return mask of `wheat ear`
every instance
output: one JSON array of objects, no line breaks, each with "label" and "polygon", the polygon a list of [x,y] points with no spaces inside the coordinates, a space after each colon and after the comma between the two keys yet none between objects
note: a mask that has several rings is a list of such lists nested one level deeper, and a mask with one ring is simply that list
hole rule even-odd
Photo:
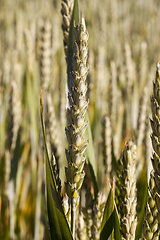
[{"label": "wheat ear", "polygon": [[88,123],[85,120],[85,115],[88,105],[88,101],[86,101],[86,96],[87,88],[86,79],[88,72],[87,58],[88,56],[88,34],[83,16],[81,22],[81,23],[75,27],[75,38],[73,60],[73,70],[70,74],[69,80],[72,86],[71,91],[68,96],[70,106],[67,110],[68,114],[68,128],[66,128],[66,134],[68,142],[68,150],[66,150],[66,155],[68,163],[68,167],[65,169],[67,181],[65,185],[67,194],[71,200],[71,229],[74,239],[75,237],[75,213],[77,205],[78,205],[79,197],[78,191],[81,187],[85,174],[83,169],[85,162],[85,157],[84,153],[87,146],[88,142],[85,138],[85,131]]},{"label": "wheat ear", "polygon": [[78,219],[78,223],[77,234],[79,240],[86,240],[86,228],[85,224],[84,217],[83,213],[81,212]]},{"label": "wheat ear", "polygon": [[147,201],[145,209],[145,217],[143,227],[143,239],[146,240],[158,240],[159,238],[158,228],[157,209],[156,204],[154,198],[155,200],[155,188],[154,177],[152,173],[150,175],[150,179],[149,183],[148,192]]},{"label": "wheat ear", "polygon": [[152,118],[151,122],[152,132],[151,138],[152,142],[153,149],[154,151],[152,159],[151,158],[154,171],[155,191],[156,191],[155,195],[155,199],[157,207],[158,213],[157,218],[158,216],[158,231],[160,231],[160,63],[158,62],[157,66],[156,77],[154,81],[153,82],[153,94],[151,98]]},{"label": "wheat ear", "polygon": [[88,188],[85,195],[85,207],[81,210],[83,210],[84,218],[86,225],[86,232],[89,240],[93,239],[92,238],[92,233],[91,229],[92,231],[93,221],[93,201],[94,203],[93,199],[90,189]]},{"label": "wheat ear", "polygon": [[112,146],[111,139],[112,141],[111,137],[112,131],[111,127],[111,123],[109,117],[105,115],[102,121],[102,125],[103,129],[104,129],[102,133],[103,141],[103,161],[105,168],[105,173],[107,177],[111,176],[112,166],[112,155],[111,150]]},{"label": "wheat ear", "polygon": [[135,169],[135,155],[134,157],[132,153],[133,145],[132,141],[127,143],[124,149],[122,158],[123,168],[121,179],[121,194],[120,192],[121,198],[121,204],[122,202],[120,216],[121,214],[121,230],[122,240],[134,240],[135,238],[135,232],[137,223],[136,212],[137,199],[136,198],[136,190]]},{"label": "wheat ear", "polygon": [[44,89],[47,90],[49,86],[51,74],[51,29],[52,27],[50,22],[48,21],[43,21],[41,18],[39,22],[40,26],[41,35],[40,50],[40,70],[41,84]]},{"label": "wheat ear", "polygon": [[105,200],[105,195],[100,192],[99,192],[97,196],[97,198],[93,205],[93,221],[92,232],[92,236],[94,240],[99,240],[100,236],[101,226],[103,216],[103,212],[105,207],[105,203],[106,199]]},{"label": "wheat ear", "polygon": [[65,56],[67,59],[68,41],[69,31],[71,18],[73,9],[73,5],[74,1],[72,0],[62,0],[61,6],[62,22],[63,37],[63,41],[64,47]]}]

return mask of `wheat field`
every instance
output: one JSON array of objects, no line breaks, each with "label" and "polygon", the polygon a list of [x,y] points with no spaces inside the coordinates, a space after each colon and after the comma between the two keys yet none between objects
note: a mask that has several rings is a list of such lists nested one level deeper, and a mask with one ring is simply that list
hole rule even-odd
[{"label": "wheat field", "polygon": [[160,13],[159,9],[160,5],[159,0],[96,0],[92,1],[76,0],[13,0],[0,0],[0,7],[0,239],[5,240],[54,240],[58,239],[67,240],[85,240],[125,239],[130,240],[149,239],[159,239],[160,231],[160,128],[160,62],[160,29],[159,25]]}]

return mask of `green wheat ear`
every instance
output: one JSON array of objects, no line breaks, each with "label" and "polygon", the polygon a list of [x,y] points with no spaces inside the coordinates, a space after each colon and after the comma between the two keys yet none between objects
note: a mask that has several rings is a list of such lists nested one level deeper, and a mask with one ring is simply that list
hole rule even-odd
[{"label": "green wheat ear", "polygon": [[121,188],[120,192],[121,206],[120,212],[121,220],[120,218],[121,225],[121,229],[122,239],[127,239],[134,240],[135,238],[135,232],[137,223],[136,210],[137,200],[136,193],[136,189],[135,168],[135,146],[131,141],[126,144],[126,145],[124,149],[122,157],[123,169],[121,179]]},{"label": "green wheat ear", "polygon": [[150,179],[149,183],[148,192],[147,201],[145,209],[145,217],[143,227],[143,239],[146,240],[158,240],[159,238],[158,228],[158,224],[157,213],[158,213],[155,201],[155,186],[153,173],[150,174]]},{"label": "green wheat ear", "polygon": [[87,147],[88,142],[85,138],[85,131],[88,124],[85,120],[85,114],[88,106],[88,102],[86,99],[87,86],[86,79],[88,72],[87,57],[88,59],[88,40],[89,36],[86,27],[85,22],[83,16],[81,22],[81,23],[75,27],[75,35],[74,52],[72,61],[73,65],[73,70],[70,74],[69,81],[71,81],[71,92],[68,96],[69,100],[69,108],[67,109],[68,117],[68,127],[65,129],[68,142],[68,150],[66,150],[66,156],[68,164],[68,167],[65,169],[67,181],[65,184],[66,190],[68,196],[71,200],[71,227],[74,239],[75,225],[75,211],[79,201],[79,197],[78,190],[81,188],[85,174],[83,169],[85,162],[85,157],[84,153]]},{"label": "green wheat ear", "polygon": [[156,77],[154,81],[153,82],[153,95],[151,96],[151,100],[152,118],[151,122],[152,132],[151,139],[154,152],[152,159],[151,158],[154,171],[155,191],[155,199],[157,207],[158,213],[157,217],[158,219],[158,231],[160,231],[160,166],[159,168],[160,164],[160,64],[158,61],[156,73]]}]

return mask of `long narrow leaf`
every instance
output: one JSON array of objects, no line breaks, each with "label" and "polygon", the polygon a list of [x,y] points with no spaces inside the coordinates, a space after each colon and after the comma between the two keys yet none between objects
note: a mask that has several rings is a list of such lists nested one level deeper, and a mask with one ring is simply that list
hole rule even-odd
[{"label": "long narrow leaf", "polygon": [[64,213],[63,210],[59,194],[58,193],[54,176],[48,154],[45,136],[44,124],[43,115],[43,104],[42,93],[41,96],[40,102],[41,110],[41,120],[43,136],[45,150],[46,162],[46,175],[47,195],[47,205],[49,222],[50,228],[51,240],[73,240],[72,235],[70,230]]},{"label": "long narrow leaf", "polygon": [[[138,182],[140,182],[137,187],[138,190],[143,192],[143,193],[140,199],[141,205],[140,210],[141,208],[140,216],[139,214],[139,219],[137,225],[135,237],[135,240],[139,240],[140,239],[142,235],[143,223],[144,219],[145,207],[147,199],[147,192],[148,188],[147,181],[148,183],[147,174],[146,165],[144,162],[144,166],[141,172],[140,177]],[[138,187],[141,183],[141,189],[138,188]],[[144,192],[143,190],[144,188]]]},{"label": "long narrow leaf", "polygon": [[109,193],[105,208],[102,222],[101,229],[100,240],[104,240],[108,239],[111,234],[112,234],[114,227],[114,214],[115,216],[114,209],[114,193],[113,186],[112,186]]},{"label": "long narrow leaf", "polygon": [[117,208],[115,202],[114,205],[114,239],[119,240],[121,240],[120,228],[120,224],[118,214]]},{"label": "long narrow leaf", "polygon": [[89,169],[92,181],[94,189],[94,196],[96,200],[98,192],[99,191],[98,188],[97,180],[95,174],[95,173],[93,169],[93,165],[91,164],[89,159],[87,157],[87,162]]},{"label": "long narrow leaf", "polygon": [[[86,157],[89,161],[90,165],[91,165],[94,172],[94,175],[97,176],[97,173],[96,168],[97,170],[96,163],[94,153],[93,144],[92,137],[91,128],[89,122],[89,118],[88,111],[85,116],[85,120],[89,123],[88,124],[86,131],[86,137],[89,141],[85,154],[86,154]],[[95,180],[93,179],[92,179],[93,181]],[[92,173],[91,176],[92,178]]]}]

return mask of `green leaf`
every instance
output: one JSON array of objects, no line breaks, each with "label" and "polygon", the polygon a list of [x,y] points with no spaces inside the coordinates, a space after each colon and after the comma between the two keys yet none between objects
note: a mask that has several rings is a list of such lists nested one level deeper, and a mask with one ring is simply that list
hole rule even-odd
[{"label": "green leaf", "polygon": [[26,90],[25,88],[26,94],[26,101],[29,112],[30,122],[31,127],[34,138],[35,143],[39,142],[38,141],[38,135],[37,122],[37,118],[38,106],[36,106],[36,104],[38,101],[38,96],[37,98],[37,102],[35,96],[37,96],[36,94],[35,83],[36,79],[32,72],[26,71]]},{"label": "green leaf", "polygon": [[139,216],[139,219],[137,225],[135,237],[135,240],[139,240],[140,239],[142,235],[143,225],[145,209],[147,198],[148,183],[147,174],[146,164],[144,162],[144,165],[141,172],[140,176],[137,183],[137,192],[140,193],[140,192],[142,193],[138,198],[139,200],[137,201],[141,203],[141,204],[139,208],[141,209]]},{"label": "green leaf", "polygon": [[104,240],[108,239],[111,234],[112,234],[114,227],[114,219],[115,215],[114,210],[114,193],[113,186],[112,186],[109,193],[105,208],[102,222],[101,229],[100,240]]},{"label": "green leaf", "polygon": [[115,202],[114,205],[114,239],[119,240],[121,240],[120,228],[120,224],[118,214],[117,208]]},{"label": "green leaf", "polygon": [[112,163],[113,169],[116,173],[120,170],[119,167],[117,160],[114,153],[113,142],[112,140],[112,152],[111,150],[112,156]]},{"label": "green leaf", "polygon": [[[85,119],[86,122],[87,120],[88,124],[88,125],[86,129],[86,139],[90,140],[89,141],[85,154],[86,154],[86,157],[88,161],[90,164],[89,168],[91,165],[94,173],[94,176],[97,176],[96,165],[96,163],[94,153],[93,145],[92,136],[91,129],[89,121],[89,117],[88,112],[86,112]],[[91,176],[94,184],[94,178],[92,173]]]},{"label": "green leaf", "polygon": [[74,6],[72,14],[72,18],[71,18],[69,34],[68,41],[67,59],[67,81],[69,92],[71,92],[71,85],[69,80],[69,76],[72,71],[72,65],[73,49],[75,39],[74,32],[74,26],[78,24],[79,22],[79,13],[78,4],[78,0],[74,0]]},{"label": "green leaf", "polygon": [[93,167],[89,159],[87,157],[87,162],[89,169],[92,181],[94,189],[94,197],[96,200],[98,192],[99,190],[98,191],[98,186],[95,174],[93,168]]},{"label": "green leaf", "polygon": [[71,232],[63,210],[59,194],[57,190],[56,183],[52,169],[48,154],[45,136],[44,124],[43,115],[43,104],[42,93],[41,95],[40,103],[41,109],[41,120],[43,136],[45,150],[46,162],[46,177],[47,197],[47,206],[49,222],[50,228],[51,240],[73,240]]}]

